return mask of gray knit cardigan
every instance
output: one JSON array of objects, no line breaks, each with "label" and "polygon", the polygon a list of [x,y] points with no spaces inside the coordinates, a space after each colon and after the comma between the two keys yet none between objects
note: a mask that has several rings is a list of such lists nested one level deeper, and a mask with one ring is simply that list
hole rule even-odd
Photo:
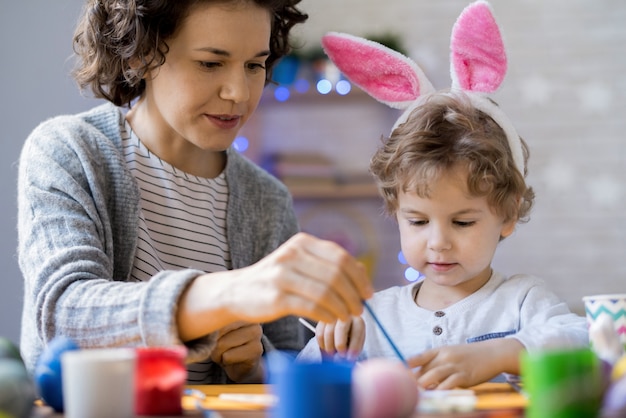
[{"label": "gray knit cardigan", "polygon": [[[56,336],[63,335],[74,339],[81,347],[170,345],[180,343],[175,321],[175,314],[179,297],[189,283],[202,272],[196,270],[162,271],[146,282],[129,282],[136,251],[140,195],[137,183],[127,168],[121,150],[120,109],[108,103],[81,114],[56,117],[44,122],[33,131],[24,144],[19,163],[18,190],[18,261],[25,281],[20,349],[31,374],[46,343]],[[290,196],[286,188],[273,177],[235,151],[228,149],[226,170],[229,192],[227,223],[227,236],[234,269],[254,264],[298,231],[298,227]],[[294,316],[264,325],[263,343],[266,351],[273,349],[298,350],[304,345]],[[188,344],[188,362],[207,359],[214,344],[214,336],[210,335]],[[228,382],[224,374],[215,383]]]}]

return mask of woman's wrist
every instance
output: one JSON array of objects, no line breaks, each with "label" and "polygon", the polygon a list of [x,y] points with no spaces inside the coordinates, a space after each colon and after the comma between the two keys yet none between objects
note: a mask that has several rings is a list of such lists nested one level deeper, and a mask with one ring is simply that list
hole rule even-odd
[{"label": "woman's wrist", "polygon": [[203,274],[195,278],[183,292],[179,298],[178,307],[175,318],[180,339],[185,342],[197,339],[216,331],[224,326],[237,320],[233,315],[232,307],[226,302],[228,298],[223,297],[228,285],[228,272],[221,272],[217,273]]}]

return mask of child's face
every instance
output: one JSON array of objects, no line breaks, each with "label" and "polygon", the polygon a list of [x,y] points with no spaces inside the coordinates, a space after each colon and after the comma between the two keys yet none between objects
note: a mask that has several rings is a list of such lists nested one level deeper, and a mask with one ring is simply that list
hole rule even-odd
[{"label": "child's face", "polygon": [[466,181],[466,172],[464,168],[455,168],[431,185],[431,193],[429,198],[421,198],[415,193],[400,192],[398,196],[398,210],[396,215],[400,230],[402,251],[409,265],[426,276],[426,280],[432,284],[448,288],[452,287],[469,294],[480,288],[490,277],[491,270],[490,265],[500,238],[508,236],[514,231],[515,221],[504,223],[502,218],[493,212],[484,197],[470,197],[467,192]]}]

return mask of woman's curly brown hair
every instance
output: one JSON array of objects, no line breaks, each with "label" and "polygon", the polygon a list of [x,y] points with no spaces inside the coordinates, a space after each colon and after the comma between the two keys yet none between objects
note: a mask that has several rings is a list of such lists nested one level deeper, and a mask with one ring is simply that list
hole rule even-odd
[{"label": "woman's curly brown hair", "polygon": [[[119,106],[127,105],[134,99],[142,94],[145,88],[143,77],[148,71],[163,64],[168,51],[167,40],[174,34],[192,6],[205,2],[222,3],[251,2],[270,11],[273,19],[270,43],[270,55],[266,63],[268,81],[271,76],[271,69],[278,59],[290,52],[291,47],[289,35],[293,26],[306,20],[309,17],[295,6],[302,0],[88,0],[74,35],[74,50],[79,60],[73,74],[81,89],[90,89],[96,97],[106,99]],[[141,64],[131,66],[132,62]]]},{"label": "woman's curly brown hair", "polygon": [[[411,112],[406,122],[399,125],[387,139],[383,138],[383,144],[370,161],[370,170],[374,176],[384,200],[386,212],[393,215],[398,209],[398,192],[405,191],[416,193],[421,197],[428,197],[430,193],[429,185],[458,165],[468,170],[467,188],[470,194],[476,197],[486,197],[491,208],[506,221],[527,221],[535,197],[532,188],[526,185],[524,177],[527,173],[520,173],[515,165],[509,145],[503,130],[491,117],[473,107],[467,96],[462,93],[443,92],[433,94]],[[526,143],[522,140],[525,163],[529,154]]]}]

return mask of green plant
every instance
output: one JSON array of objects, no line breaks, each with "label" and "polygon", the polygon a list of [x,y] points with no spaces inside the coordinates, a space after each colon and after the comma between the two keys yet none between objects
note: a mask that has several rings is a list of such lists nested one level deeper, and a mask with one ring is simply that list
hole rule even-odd
[{"label": "green plant", "polygon": [[390,32],[386,32],[382,33],[376,34],[371,34],[365,37],[365,38],[375,42],[379,43],[404,55],[408,55],[401,38],[398,34]]},{"label": "green plant", "polygon": [[[300,42],[298,47],[294,47],[289,55],[295,56],[303,62],[313,62],[327,59],[327,57],[323,50],[322,46],[318,44],[313,46],[305,47],[303,42]],[[363,37],[365,38],[379,43],[404,55],[408,55],[402,41],[401,37],[397,34],[390,32],[384,32],[382,33],[372,34]]]}]

